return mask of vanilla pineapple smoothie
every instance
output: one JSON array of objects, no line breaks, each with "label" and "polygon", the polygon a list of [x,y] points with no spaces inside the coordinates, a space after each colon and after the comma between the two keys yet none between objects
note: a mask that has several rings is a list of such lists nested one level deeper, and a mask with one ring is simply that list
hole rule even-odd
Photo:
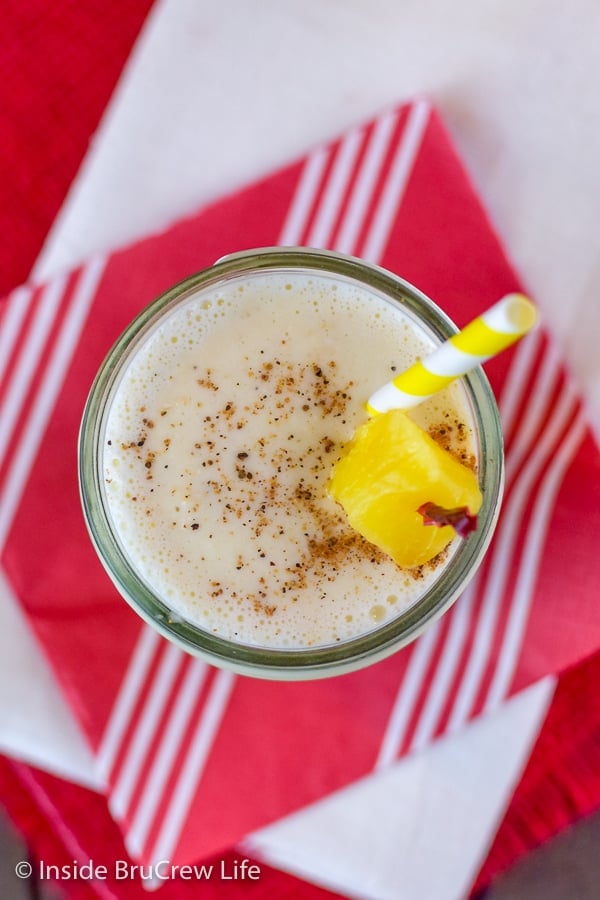
[{"label": "vanilla pineapple smoothie", "polygon": [[[109,532],[142,594],[149,594],[157,605],[150,617],[162,631],[183,628],[208,637],[208,654],[231,647],[234,668],[238,653],[251,660],[254,651],[279,658],[291,652],[298,668],[303,653],[327,652],[392,626],[433,590],[460,550],[460,538],[428,565],[404,570],[353,530],[327,488],[333,465],[365,416],[364,403],[371,392],[435,346],[436,338],[421,326],[414,312],[387,298],[380,288],[312,266],[293,266],[289,250],[282,265],[235,270],[235,259],[216,265],[233,267],[233,275],[190,285],[141,326],[125,360],[106,389],[97,435],[96,478]],[[461,381],[415,410],[410,416],[462,461],[475,468],[482,462],[472,400]],[[130,603],[138,601],[134,590],[106,566]],[[207,650],[184,641],[186,648],[201,653]],[[302,261],[311,254],[295,251]]]}]

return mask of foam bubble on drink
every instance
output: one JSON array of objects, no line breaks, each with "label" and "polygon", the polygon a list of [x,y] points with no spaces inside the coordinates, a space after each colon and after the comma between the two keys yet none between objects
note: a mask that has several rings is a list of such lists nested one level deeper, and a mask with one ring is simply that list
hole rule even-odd
[{"label": "foam bubble on drink", "polygon": [[[372,630],[410,605],[434,581],[454,550],[419,570],[404,571],[350,528],[343,512],[326,491],[332,466],[365,416],[364,402],[373,390],[432,348],[432,341],[396,307],[374,292],[326,276],[283,273],[248,277],[201,290],[181,302],[146,335],[123,374],[112,399],[104,437],[103,463],[107,504],[116,533],[135,570],[174,613],[217,635],[249,645],[283,648],[329,645]],[[454,385],[413,413],[418,422],[463,457],[472,456],[470,417],[461,387]]]}]

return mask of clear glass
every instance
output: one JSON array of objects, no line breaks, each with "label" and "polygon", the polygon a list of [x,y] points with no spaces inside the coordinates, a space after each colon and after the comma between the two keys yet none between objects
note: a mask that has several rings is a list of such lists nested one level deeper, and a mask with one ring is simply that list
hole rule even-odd
[{"label": "clear glass", "polygon": [[107,415],[118,380],[141,342],[160,318],[199,291],[257,273],[323,273],[361,286],[400,306],[436,342],[443,341],[457,330],[449,318],[421,292],[397,276],[361,260],[326,251],[298,248],[266,248],[228,256],[170,289],[141,312],[113,346],[97,374],[83,414],[79,445],[79,476],[83,510],[89,533],[101,561],[120,594],[144,620],[186,651],[214,664],[246,675],[281,680],[301,680],[327,677],[359,669],[386,657],[416,638],[422,631],[450,607],[477,570],[493,534],[500,507],[503,483],[503,442],[497,406],[487,378],[480,367],[462,379],[474,425],[479,480],[483,498],[476,531],[464,539],[434,584],[409,608],[365,634],[325,646],[278,649],[236,643],[201,628],[174,613],[134,569],[113,528],[105,494],[102,455]]}]

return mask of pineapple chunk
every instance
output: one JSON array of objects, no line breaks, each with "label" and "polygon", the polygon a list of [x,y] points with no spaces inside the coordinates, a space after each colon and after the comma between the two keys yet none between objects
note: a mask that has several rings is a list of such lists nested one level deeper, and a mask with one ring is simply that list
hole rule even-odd
[{"label": "pineapple chunk", "polygon": [[395,560],[400,567],[412,568],[427,562],[443,550],[457,534],[451,525],[427,525],[419,509],[429,503],[449,510],[465,506],[472,516],[479,510],[482,500],[476,475],[440,446],[401,410],[394,410],[371,418],[358,429],[345,454],[335,466],[329,485],[330,494],[342,505],[353,528]]}]

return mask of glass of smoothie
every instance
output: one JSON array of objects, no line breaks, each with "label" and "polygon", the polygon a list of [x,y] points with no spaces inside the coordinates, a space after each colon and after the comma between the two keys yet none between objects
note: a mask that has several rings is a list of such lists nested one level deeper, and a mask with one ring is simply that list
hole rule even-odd
[{"label": "glass of smoothie", "polygon": [[430,299],[396,275],[357,259],[325,251],[300,248],[266,248],[229,256],[172,288],[144,309],[120,337],[101,366],[87,401],[80,432],[79,473],[85,521],[99,557],[118,590],[140,616],[183,649],[242,674],[284,680],[318,678],[349,672],[380,660],[411,641],[452,604],[474,574],[491,539],[499,509],[503,479],[502,437],[496,401],[484,373],[478,368],[411,411],[411,418],[455,456],[476,472],[483,500],[474,533],[456,539],[428,564],[404,569],[353,530],[328,489],[332,469],[366,416],[365,402],[373,391],[456,332],[455,326]]}]

